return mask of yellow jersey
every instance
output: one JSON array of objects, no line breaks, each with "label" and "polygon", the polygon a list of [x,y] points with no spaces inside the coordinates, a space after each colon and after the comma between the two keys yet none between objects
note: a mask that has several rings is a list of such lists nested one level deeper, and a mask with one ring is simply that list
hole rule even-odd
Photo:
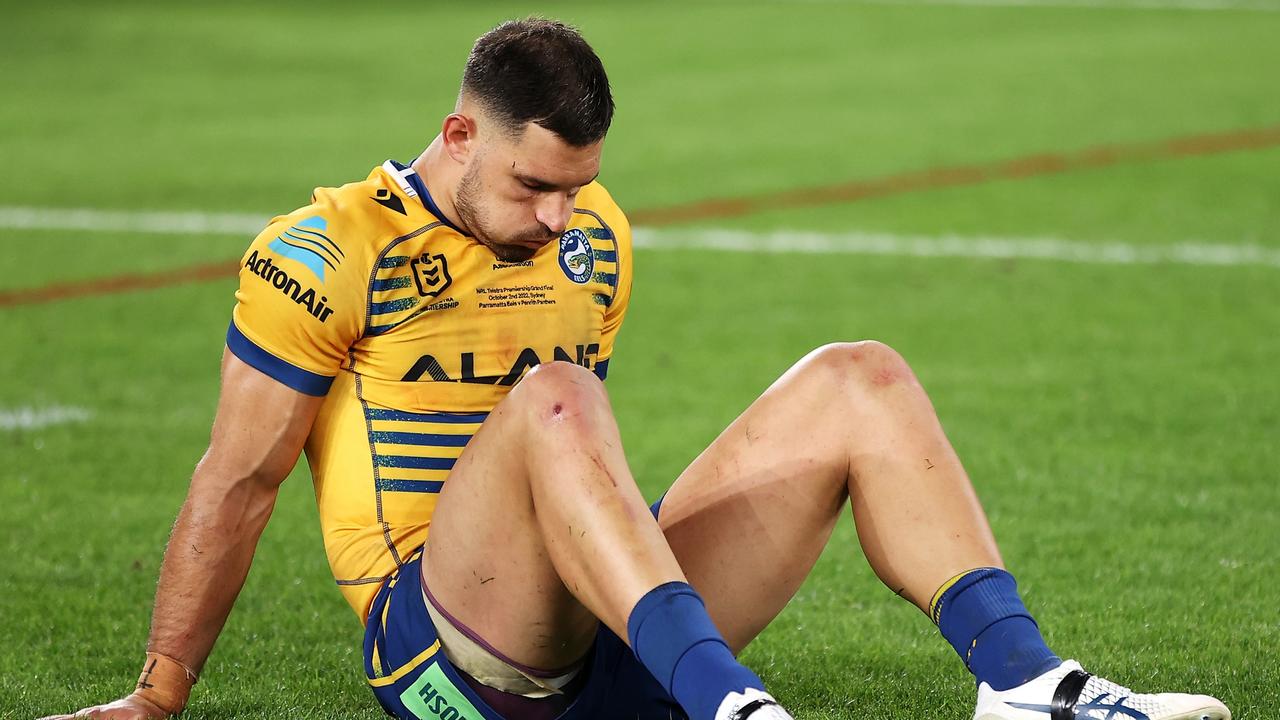
[{"label": "yellow jersey", "polygon": [[360,182],[316,190],[308,206],[272,220],[244,254],[227,346],[238,358],[287,386],[325,399],[305,446],[314,486],[328,559],[338,585],[363,622],[380,584],[425,542],[439,493],[457,457],[485,417],[531,367],[554,359],[578,363],[604,378],[631,291],[631,233],[625,217],[601,184],[593,183],[580,190],[569,228],[526,262],[502,262],[482,244],[460,231],[439,211],[422,179],[411,169],[389,160]]}]

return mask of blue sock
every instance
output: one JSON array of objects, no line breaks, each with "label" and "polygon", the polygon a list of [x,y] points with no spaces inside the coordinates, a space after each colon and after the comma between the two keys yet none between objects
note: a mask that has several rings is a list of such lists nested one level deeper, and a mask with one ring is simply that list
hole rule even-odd
[{"label": "blue sock", "polygon": [[669,582],[651,590],[639,600],[629,616],[627,628],[631,648],[641,662],[693,720],[713,720],[719,705],[730,692],[741,692],[748,687],[763,689],[763,684],[757,676],[737,661],[708,615],[701,597],[685,582]]},{"label": "blue sock", "polygon": [[1062,661],[1047,646],[1035,622],[1019,596],[1014,578],[1005,570],[994,568],[978,568],[953,578],[935,595],[930,607],[931,617],[979,683],[986,683],[996,690],[1005,690],[1019,685],[1060,665]]}]

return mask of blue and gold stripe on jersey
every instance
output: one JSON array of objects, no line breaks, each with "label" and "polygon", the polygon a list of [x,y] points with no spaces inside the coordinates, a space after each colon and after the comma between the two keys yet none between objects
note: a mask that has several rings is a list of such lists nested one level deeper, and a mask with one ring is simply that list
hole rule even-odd
[{"label": "blue and gold stripe on jersey", "polygon": [[417,413],[374,407],[365,402],[364,411],[372,456],[375,487],[378,492],[438,493],[465,446],[489,413]]},{"label": "blue and gold stripe on jersey", "polygon": [[611,306],[618,290],[619,266],[617,238],[612,230],[596,212],[579,208],[574,210],[575,214],[592,218],[597,225],[581,228],[589,239],[592,250],[593,264],[590,282],[594,283],[592,298],[597,304],[607,307]]},{"label": "blue and gold stripe on jersey", "polygon": [[[369,287],[368,308],[365,331],[366,336],[381,335],[427,310],[448,305],[457,305],[456,301],[439,300],[439,296],[451,286],[453,279],[443,254],[425,253],[415,258],[398,251],[397,246],[420,232],[397,241],[384,250],[374,267]],[[438,227],[437,223],[426,227],[423,231]]]}]

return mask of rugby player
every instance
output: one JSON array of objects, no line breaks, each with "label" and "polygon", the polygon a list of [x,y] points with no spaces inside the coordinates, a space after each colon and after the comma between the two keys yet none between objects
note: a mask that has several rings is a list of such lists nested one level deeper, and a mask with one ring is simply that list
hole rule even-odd
[{"label": "rugby player", "polygon": [[632,480],[603,383],[629,299],[633,271],[628,221],[596,178],[614,105],[601,61],[576,31],[558,22],[531,19],[505,23],[478,39],[468,59],[457,104],[428,148],[408,166],[387,160],[361,182],[316,190],[310,205],[273,220],[246,252],[223,359],[221,392],[209,448],[196,470],[163,559],[145,663],[134,693],[74,717],[161,718],[180,713],[240,590],[281,484],[304,449],[312,472],[328,558],[339,587],[365,626],[364,669],[380,705],[396,717],[451,720],[668,718],[765,720],[791,717],[735,657],[785,606],[817,559],[846,503],[852,507],[863,552],[882,582],[930,616],[976,678],[978,720],[1227,719],[1230,711],[1214,698],[1179,694],[1138,695],[1085,672],[1049,650],[1006,569],[971,485],[909,366],[892,349],[876,342],[838,343],[814,350],[774,383],[649,508]]}]

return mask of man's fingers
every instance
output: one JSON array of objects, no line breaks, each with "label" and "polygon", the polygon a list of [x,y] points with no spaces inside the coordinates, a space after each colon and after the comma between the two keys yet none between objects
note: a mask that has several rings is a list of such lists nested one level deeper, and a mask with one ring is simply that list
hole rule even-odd
[{"label": "man's fingers", "polygon": [[39,720],[162,720],[170,715],[153,705],[142,700],[131,696],[111,703],[85,708],[69,715],[62,715],[48,716]]}]

